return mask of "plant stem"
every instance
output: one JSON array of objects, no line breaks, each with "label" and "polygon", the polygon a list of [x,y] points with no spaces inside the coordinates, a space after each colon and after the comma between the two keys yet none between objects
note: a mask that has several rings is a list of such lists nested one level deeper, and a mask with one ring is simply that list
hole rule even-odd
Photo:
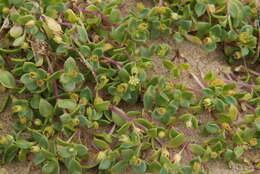
[{"label": "plant stem", "polygon": [[[54,95],[56,99],[59,99],[58,89],[56,80],[54,80],[53,83],[54,91]],[[54,69],[53,68],[50,60],[48,56],[46,56],[46,58],[48,66],[49,69],[51,74],[55,73],[54,72]]]},{"label": "plant stem", "polygon": [[101,57],[101,58],[110,63],[114,64],[115,65],[120,69],[123,65],[123,64],[112,59],[104,56]]},{"label": "plant stem", "polygon": [[252,84],[248,84],[241,82],[236,82],[232,80],[223,80],[227,83],[235,83],[240,86],[243,87],[252,88],[256,85]]},{"label": "plant stem", "polygon": [[61,25],[63,25],[67,27],[71,27],[69,28],[73,27],[73,24],[66,22],[57,22]]},{"label": "plant stem", "polygon": [[194,73],[190,73],[191,75],[197,83],[201,88],[205,88],[205,86]]},{"label": "plant stem", "polygon": [[126,120],[126,121],[131,122],[140,128],[146,131],[147,131],[147,128],[145,127],[141,124],[133,120],[133,118],[130,118],[124,111],[117,107],[113,105],[110,105],[109,107],[111,111],[115,113],[119,116]]},{"label": "plant stem", "polygon": [[109,132],[109,135],[113,134],[114,130],[115,132],[116,124],[114,124]]}]

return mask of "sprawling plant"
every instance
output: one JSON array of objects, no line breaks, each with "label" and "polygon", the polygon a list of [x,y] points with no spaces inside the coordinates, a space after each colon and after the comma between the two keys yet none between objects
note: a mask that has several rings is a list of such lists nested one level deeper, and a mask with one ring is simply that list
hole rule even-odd
[{"label": "sprawling plant", "polygon": [[[0,112],[4,111],[10,98],[12,100],[11,109],[14,120],[12,124],[14,132],[0,135],[0,163],[5,164],[17,160],[25,162],[29,160],[35,165],[40,166],[43,174],[59,174],[64,167],[70,174],[79,174],[91,169],[100,174],[113,173],[123,173],[127,170],[132,170],[136,173],[185,174],[200,174],[209,173],[204,166],[205,162],[212,160],[224,160],[231,167],[233,162],[243,162],[253,166],[251,173],[260,168],[259,158],[250,161],[243,155],[250,150],[260,150],[260,74],[245,67],[239,68],[245,70],[242,78],[232,79],[228,73],[228,80],[223,80],[212,72],[207,73],[202,81],[189,70],[188,64],[177,63],[168,59],[173,47],[166,43],[151,44],[150,40],[168,36],[178,42],[186,39],[204,46],[207,51],[214,51],[218,45],[223,47],[230,63],[242,58],[255,63],[259,61],[259,28],[253,24],[258,20],[257,3],[249,2],[244,4],[238,0],[223,0],[219,1],[209,0],[189,0],[178,2],[161,2],[150,9],[139,3],[129,14],[121,15],[122,0],[103,1],[99,0],[83,1],[49,0],[35,1],[13,0],[2,0],[0,4],[0,92],[7,94],[1,102]],[[151,73],[155,59],[160,59],[169,73],[169,78],[158,76]],[[183,83],[181,79],[184,73],[189,73],[201,88],[194,89]],[[189,140],[190,133],[197,133],[205,137],[205,141],[196,143]],[[202,112],[212,115],[211,120],[206,122],[199,119]],[[141,106],[130,111],[123,106],[127,104]],[[184,164],[182,160],[183,153],[187,153],[188,162]],[[184,124],[185,130],[178,128],[177,124]],[[0,169],[0,173],[6,173],[5,169]]]}]

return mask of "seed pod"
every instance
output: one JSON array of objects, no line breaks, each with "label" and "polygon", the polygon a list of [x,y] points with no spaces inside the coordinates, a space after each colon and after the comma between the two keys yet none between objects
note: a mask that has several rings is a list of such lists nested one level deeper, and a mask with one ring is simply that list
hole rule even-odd
[{"label": "seed pod", "polygon": [[16,38],[17,38],[23,34],[23,28],[20,26],[15,25],[15,26],[12,27],[9,32],[11,37]]}]

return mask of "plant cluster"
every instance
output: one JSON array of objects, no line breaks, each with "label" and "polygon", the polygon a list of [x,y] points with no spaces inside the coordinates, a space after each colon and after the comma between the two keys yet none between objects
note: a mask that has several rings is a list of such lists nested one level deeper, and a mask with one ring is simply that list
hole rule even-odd
[{"label": "plant cluster", "polygon": [[[15,120],[12,124],[15,132],[0,136],[0,164],[10,163],[14,160],[25,161],[32,160],[34,165],[40,166],[43,174],[59,174],[62,166],[71,174],[80,174],[87,170],[95,170],[98,174],[113,173],[122,173],[126,170],[130,169],[137,173],[184,174],[199,174],[210,173],[203,165],[210,160],[224,160],[229,164],[243,162],[255,167],[252,172],[260,168],[260,158],[248,159],[242,155],[250,150],[260,149],[260,84],[259,73],[253,72],[242,79],[222,81],[213,71],[206,74],[202,82],[190,71],[187,64],[175,63],[167,59],[173,48],[165,43],[148,45],[147,41],[163,36],[172,36],[177,42],[186,39],[202,44],[205,40],[205,48],[210,51],[215,50],[217,42],[225,45],[225,51],[232,61],[235,55],[242,55],[237,58],[256,56],[255,61],[259,61],[259,45],[257,45],[257,28],[250,24],[257,17],[254,3],[243,6],[240,1],[186,1],[166,5],[160,4],[152,8],[145,8],[143,4],[137,3],[137,10],[133,10],[126,17],[122,17],[120,9],[123,4],[122,0],[103,1],[99,0],[84,2],[79,1],[45,0],[41,1],[5,0],[0,2],[0,85],[1,92],[9,91],[3,100],[0,107],[2,113],[10,97],[12,101],[11,108]],[[154,75],[149,77],[149,71],[153,66],[155,58],[162,59],[164,68],[168,70],[172,79],[180,79],[184,73],[190,73],[201,88],[194,89],[180,82],[176,83],[164,77]],[[206,141],[198,143],[190,142],[185,132],[178,129],[176,124],[184,124],[187,129],[205,137]],[[210,113],[213,121],[204,123],[199,120],[200,113]],[[124,103],[130,105],[141,105],[142,109],[127,111],[121,107]],[[183,152],[188,154],[189,162],[184,165],[182,161]],[[173,150],[179,151],[173,154]]]}]

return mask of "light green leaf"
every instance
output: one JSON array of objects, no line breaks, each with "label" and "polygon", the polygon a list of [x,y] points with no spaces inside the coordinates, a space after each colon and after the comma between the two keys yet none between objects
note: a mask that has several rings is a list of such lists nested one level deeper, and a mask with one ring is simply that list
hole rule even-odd
[{"label": "light green leaf", "polygon": [[15,78],[13,76],[10,72],[4,70],[0,70],[0,81],[1,85],[2,85],[7,88],[15,88],[16,86]]}]

